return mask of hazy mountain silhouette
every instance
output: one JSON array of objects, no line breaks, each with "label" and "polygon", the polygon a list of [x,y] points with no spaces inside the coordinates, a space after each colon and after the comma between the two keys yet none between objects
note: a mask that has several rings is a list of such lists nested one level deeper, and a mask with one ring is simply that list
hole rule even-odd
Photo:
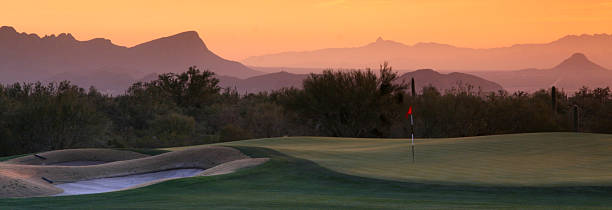
[{"label": "hazy mountain silhouette", "polygon": [[[409,72],[402,75],[395,81],[399,83],[403,81],[409,83],[413,76],[415,79],[416,88],[420,91],[422,87],[431,85],[442,91],[449,90],[453,88],[466,88],[471,85],[474,91],[482,90],[484,92],[488,92],[502,90],[500,85],[472,75],[460,73],[441,74],[432,70],[418,70],[413,72]],[[220,87],[236,89],[240,94],[249,93],[255,93],[265,91],[269,91],[292,87],[298,88],[302,88],[302,81],[307,78],[309,74],[296,74],[285,72],[276,72],[252,77],[245,79],[241,79],[233,77],[223,76],[216,76],[220,81]]]},{"label": "hazy mountain silhouette", "polygon": [[[199,36],[196,31],[188,31],[171,36],[158,39],[137,45],[130,48],[129,60],[124,61],[125,65],[147,69],[177,69],[176,72],[185,71],[188,66],[195,65],[203,69],[208,69],[220,75],[235,76],[233,77],[245,78],[260,74],[262,74],[245,66],[238,62],[226,60],[220,57],[209,50]],[[161,71],[149,71],[145,73],[159,72]],[[161,61],[163,62],[150,62],[153,60]]]},{"label": "hazy mountain silhouette", "polygon": [[455,72],[447,74],[442,74],[430,69],[424,69],[406,73],[405,73],[398,78],[395,82],[405,82],[406,84],[410,84],[411,79],[415,78],[415,87],[417,91],[421,91],[423,87],[428,86],[436,87],[440,92],[449,91],[453,89],[458,90],[462,89],[466,90],[470,89],[475,92],[496,92],[503,89],[502,86],[496,83],[473,75]]},{"label": "hazy mountain silhouette", "polygon": [[558,88],[571,93],[585,86],[592,88],[612,86],[612,71],[592,62],[583,53],[576,53],[564,60],[560,64],[548,69],[528,69],[513,71],[487,72],[472,72],[474,74],[499,83],[505,88],[510,91],[516,91],[518,90],[530,92],[536,90],[549,88],[554,85]]},{"label": "hazy mountain silhouette", "polygon": [[574,73],[604,73],[608,70],[603,67],[590,61],[584,54],[580,53],[575,53],[566,59],[556,66],[551,69],[559,72]]},{"label": "hazy mountain silhouette", "polygon": [[290,72],[296,74],[303,74],[318,73],[322,73],[322,71],[327,69],[329,68],[303,68],[273,67],[264,67],[252,66],[248,66],[248,67],[257,71],[268,73],[283,72]]},{"label": "hazy mountain silhouette", "polygon": [[[152,73],[177,72],[186,71],[189,66],[195,65],[202,69],[208,69],[220,75],[227,75],[242,78],[250,77],[261,73],[251,69],[237,62],[223,59],[209,50],[196,32],[190,31],[158,39],[131,47],[124,47],[113,44],[110,40],[98,38],[86,41],[78,41],[70,34],[63,33],[57,36],[53,35],[41,37],[35,34],[19,33],[12,27],[4,26],[0,28],[0,71],[0,82],[5,83],[21,82],[26,81],[76,79],[85,76],[95,80],[97,75],[111,73],[116,77],[124,77],[130,80],[143,77]],[[84,85],[89,83],[96,84],[100,81],[88,82],[89,78],[82,81],[74,81]],[[117,88],[124,89],[128,86]]]},{"label": "hazy mountain silhouette", "polygon": [[45,82],[58,81],[62,81],[67,80],[74,84],[86,89],[93,86],[100,91],[105,93],[114,94],[120,94],[130,86],[135,80],[134,78],[127,74],[121,72],[100,70],[100,71],[84,73],[77,72],[65,73],[61,73],[54,75],[46,80],[44,80]]},{"label": "hazy mountain silhouette", "polygon": [[289,52],[249,57],[241,62],[251,66],[301,68],[354,68],[375,67],[387,60],[396,69],[417,69],[430,68],[445,71],[474,71],[507,70],[530,68],[547,68],[556,64],[570,54],[577,52],[582,52],[588,55],[595,61],[611,69],[612,67],[612,35],[604,34],[595,35],[567,36],[549,43],[539,44],[520,44],[507,47],[480,49],[457,47],[445,44],[431,43],[419,43],[412,45],[408,45],[379,38],[374,42],[363,46],[348,48],[331,48],[311,51],[297,52]]},{"label": "hazy mountain silhouette", "polygon": [[254,93],[266,91],[279,90],[283,88],[295,87],[296,88],[303,88],[302,83],[304,79],[308,77],[308,74],[296,74],[285,72],[276,72],[252,77],[245,79],[241,79],[233,77],[223,76],[216,76],[220,81],[219,86],[226,88],[230,88],[235,89],[241,94],[248,93]]}]

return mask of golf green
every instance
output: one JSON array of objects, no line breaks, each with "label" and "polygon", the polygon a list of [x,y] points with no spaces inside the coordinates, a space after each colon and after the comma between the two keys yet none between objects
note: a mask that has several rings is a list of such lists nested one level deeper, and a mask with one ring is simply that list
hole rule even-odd
[{"label": "golf green", "polygon": [[413,163],[409,139],[370,139],[314,137],[298,137],[263,139],[232,142],[223,145],[263,147],[273,149],[295,157],[311,160],[325,167],[341,173],[380,179],[424,183],[499,186],[612,186],[612,135],[604,134],[572,133],[531,133],[527,134],[498,135],[460,138],[432,139],[416,139],[415,144],[415,159]]}]

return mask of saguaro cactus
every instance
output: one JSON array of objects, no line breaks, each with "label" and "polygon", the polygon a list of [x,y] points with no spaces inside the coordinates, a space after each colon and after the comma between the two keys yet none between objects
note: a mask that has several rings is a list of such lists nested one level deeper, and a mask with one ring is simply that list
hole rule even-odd
[{"label": "saguaro cactus", "polygon": [[416,96],[415,83],[415,82],[414,78],[411,78],[411,85],[412,95],[413,97]]},{"label": "saguaro cactus", "polygon": [[573,121],[575,132],[579,132],[579,119],[578,121],[579,115],[579,110],[577,105],[574,105],[573,108]]},{"label": "saguaro cactus", "polygon": [[554,86],[552,86],[551,91],[551,101],[552,99],[551,103],[553,111],[554,112],[556,113],[556,87]]}]

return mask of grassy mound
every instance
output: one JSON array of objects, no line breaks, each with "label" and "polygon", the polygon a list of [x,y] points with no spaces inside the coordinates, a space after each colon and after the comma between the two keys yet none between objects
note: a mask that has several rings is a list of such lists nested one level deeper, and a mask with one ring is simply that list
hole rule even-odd
[{"label": "grassy mound", "polygon": [[6,156],[0,157],[0,162],[1,162],[17,158],[29,155],[33,155],[31,154],[22,154],[18,155]]},{"label": "grassy mound", "polygon": [[37,153],[40,156],[47,159],[42,159],[33,155],[29,155],[10,159],[3,162],[3,163],[10,164],[35,165],[50,165],[58,163],[74,161],[97,161],[110,162],[142,158],[149,156],[141,153],[131,151],[123,150],[101,149],[67,149],[63,150],[59,150]]},{"label": "grassy mound", "polygon": [[[113,150],[120,150],[136,152],[142,154],[151,156],[156,155],[157,155],[169,152],[168,150],[156,149],[149,149],[131,148],[117,148]],[[29,154],[21,154],[17,155],[7,156],[0,157],[0,162],[2,162],[26,156],[33,155],[33,153]],[[41,153],[36,153],[39,154]]]}]

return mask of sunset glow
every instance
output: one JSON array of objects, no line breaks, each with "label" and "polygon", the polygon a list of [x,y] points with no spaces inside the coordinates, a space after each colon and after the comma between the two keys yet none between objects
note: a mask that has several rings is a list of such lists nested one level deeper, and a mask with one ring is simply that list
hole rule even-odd
[{"label": "sunset glow", "polygon": [[163,36],[169,36],[183,31],[196,30],[211,50],[228,59],[240,60],[250,56],[287,51],[298,51],[332,47],[346,47],[363,45],[373,41],[378,37],[410,44],[418,42],[436,42],[467,47],[485,48],[511,45],[517,43],[534,43],[549,42],[569,34],[598,33],[612,33],[612,0],[571,1],[565,0],[521,1],[487,1],[483,0],[455,1],[403,1],[397,0],[363,1],[335,0],[300,1],[113,1],[89,3],[82,1],[4,1],[0,10],[1,24],[13,26],[20,32],[36,33],[40,35],[70,32],[80,41],[100,37],[111,39],[116,44],[130,46]]}]

